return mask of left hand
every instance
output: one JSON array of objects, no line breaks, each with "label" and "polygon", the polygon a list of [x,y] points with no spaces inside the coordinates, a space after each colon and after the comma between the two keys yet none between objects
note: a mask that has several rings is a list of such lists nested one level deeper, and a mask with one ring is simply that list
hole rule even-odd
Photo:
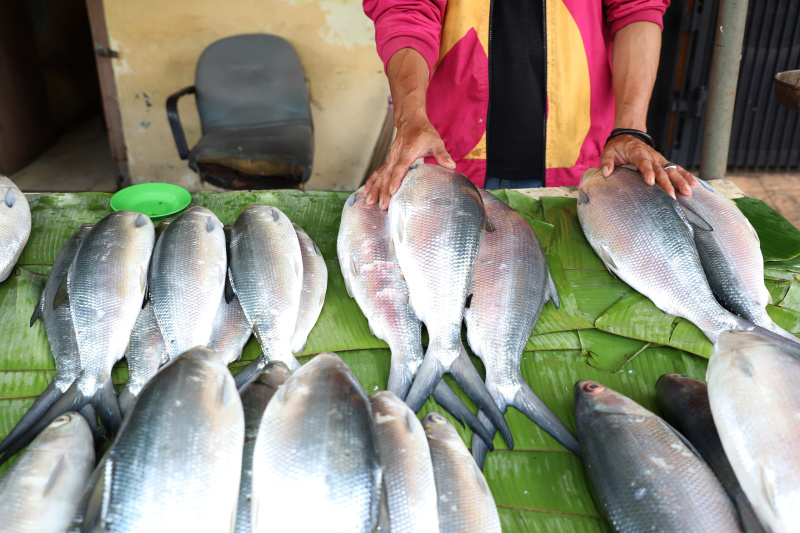
[{"label": "left hand", "polygon": [[636,137],[624,134],[613,138],[607,144],[601,156],[600,166],[604,177],[608,177],[613,171],[616,165],[629,164],[635,165],[648,185],[658,184],[666,193],[675,199],[675,189],[687,196],[691,196],[691,186],[698,182],[688,171],[679,166],[664,171],[664,166],[671,164],[664,156],[644,142]]}]

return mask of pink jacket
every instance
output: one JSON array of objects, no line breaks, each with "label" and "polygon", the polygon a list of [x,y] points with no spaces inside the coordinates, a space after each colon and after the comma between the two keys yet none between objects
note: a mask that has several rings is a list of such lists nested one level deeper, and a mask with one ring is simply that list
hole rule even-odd
[{"label": "pink jacket", "polygon": [[[653,22],[663,29],[662,18],[670,0],[546,0],[547,107],[545,160],[547,186],[576,185],[585,168],[598,165],[605,141],[613,126],[614,100],[611,73],[611,48],[613,34],[626,25],[638,21]],[[427,94],[427,113],[461,172],[481,187],[485,179],[486,159],[485,123],[488,104],[488,40],[490,0],[396,0],[363,0],[364,11],[374,22],[378,53],[385,64],[396,51],[409,46],[424,56],[432,74]]]}]

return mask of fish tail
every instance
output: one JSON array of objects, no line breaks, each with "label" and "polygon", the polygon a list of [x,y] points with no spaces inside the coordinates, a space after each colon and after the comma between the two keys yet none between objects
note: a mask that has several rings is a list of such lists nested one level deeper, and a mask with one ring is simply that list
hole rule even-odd
[{"label": "fish tail", "polygon": [[[483,470],[485,461],[486,454],[490,451],[493,451],[493,447],[490,442],[478,437],[477,433],[473,433],[471,446],[473,458],[480,469]],[[491,436],[493,438],[497,431],[491,422],[483,411],[478,411],[478,420],[483,424]]]},{"label": "fish tail", "polygon": [[79,412],[88,423],[93,436],[94,442],[96,447],[99,447],[104,440],[108,437],[108,434],[104,427],[98,422],[98,418],[93,406],[89,403],[84,406]]},{"label": "fish tail", "polygon": [[122,422],[122,416],[118,399],[114,389],[111,377],[109,377],[101,387],[94,392],[89,402],[93,406],[106,430],[111,434],[116,434]]},{"label": "fish tail", "polygon": [[492,440],[494,435],[494,431],[490,432],[487,426],[475,416],[456,394],[446,381],[442,380],[438,384],[434,390],[433,395],[436,402],[444,409],[459,421],[462,425],[466,424],[473,432],[473,442],[476,440],[483,444],[483,446],[493,450]]},{"label": "fish tail", "polygon": [[130,409],[136,397],[127,385],[121,390],[118,400],[121,414],[124,417]]},{"label": "fish tail", "polygon": [[735,329],[752,333],[762,338],[771,342],[796,357],[800,358],[800,341],[792,336],[794,340],[785,337],[768,329],[742,318],[737,317],[737,326]]},{"label": "fish tail", "polygon": [[413,372],[405,365],[392,363],[390,369],[387,387],[387,390],[393,393],[402,400],[404,400],[408,394],[413,382],[414,376]]},{"label": "fish tail", "polygon": [[40,395],[34,403],[0,444],[0,453],[4,452],[15,440],[41,418],[63,394],[56,386],[53,380]]},{"label": "fish tail", "polygon": [[743,529],[745,533],[764,533],[761,524],[754,511],[751,504],[746,496],[740,486],[733,497],[733,501],[737,509]]},{"label": "fish tail", "polygon": [[424,403],[433,392],[437,385],[441,380],[444,373],[444,368],[440,361],[429,354],[425,358],[419,368],[405,400],[406,403],[415,413],[419,411]]},{"label": "fish tail", "polygon": [[462,345],[460,354],[451,366],[450,372],[467,395],[480,409],[484,411],[494,427],[498,429],[509,449],[513,449],[513,438],[503,414],[497,406],[467,354]]},{"label": "fish tail", "polygon": [[267,361],[263,353],[242,369],[242,370],[233,377],[237,388],[241,394],[245,387],[257,379],[263,372],[266,369]]},{"label": "fish tail", "polygon": [[578,440],[573,434],[561,421],[542,401],[524,380],[520,379],[520,386],[510,404],[524,414],[568,450],[582,460],[582,457]]}]

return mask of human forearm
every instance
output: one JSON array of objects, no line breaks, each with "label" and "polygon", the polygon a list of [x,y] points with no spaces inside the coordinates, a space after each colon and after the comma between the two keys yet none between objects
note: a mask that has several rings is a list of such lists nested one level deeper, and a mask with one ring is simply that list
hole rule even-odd
[{"label": "human forearm", "polygon": [[426,95],[430,73],[426,62],[422,55],[412,48],[403,48],[392,55],[388,62],[386,71],[394,104],[394,125],[399,128],[402,123],[411,120],[415,120],[425,115]]},{"label": "human forearm", "polygon": [[649,103],[657,74],[661,43],[661,30],[655,23],[641,21],[629,24],[618,31],[613,37],[613,85],[615,97],[615,115],[614,128],[629,128],[646,131],[646,119]]}]

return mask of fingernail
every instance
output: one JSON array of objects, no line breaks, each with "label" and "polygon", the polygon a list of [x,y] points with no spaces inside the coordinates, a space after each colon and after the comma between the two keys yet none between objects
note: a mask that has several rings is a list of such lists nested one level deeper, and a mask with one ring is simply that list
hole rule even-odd
[{"label": "fingernail", "polygon": [[601,170],[604,176],[607,176],[609,172],[608,166],[606,165],[604,165]]}]

